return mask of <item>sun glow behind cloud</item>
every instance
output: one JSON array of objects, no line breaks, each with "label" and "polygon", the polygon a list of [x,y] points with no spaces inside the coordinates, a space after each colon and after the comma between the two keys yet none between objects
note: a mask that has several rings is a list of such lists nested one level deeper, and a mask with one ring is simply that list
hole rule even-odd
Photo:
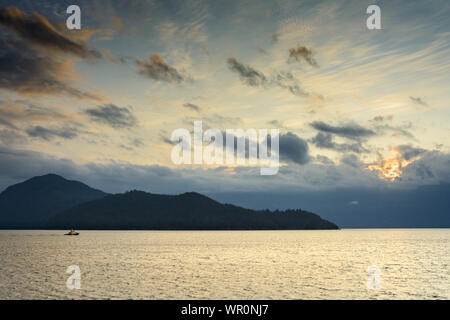
[{"label": "sun glow behind cloud", "polygon": [[380,178],[394,182],[401,177],[403,173],[403,169],[415,161],[420,159],[420,157],[410,158],[412,159],[404,159],[398,149],[394,148],[393,147],[392,152],[396,154],[394,157],[387,159],[382,159],[379,163],[374,165],[370,165],[364,169],[371,171],[377,171]]}]

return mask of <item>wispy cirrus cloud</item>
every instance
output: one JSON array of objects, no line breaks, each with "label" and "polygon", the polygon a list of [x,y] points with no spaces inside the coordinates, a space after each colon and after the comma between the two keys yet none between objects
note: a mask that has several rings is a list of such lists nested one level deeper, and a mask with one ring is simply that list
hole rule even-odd
[{"label": "wispy cirrus cloud", "polygon": [[27,129],[26,132],[30,137],[38,138],[49,141],[55,138],[72,139],[76,138],[78,135],[78,130],[73,127],[64,127],[58,128],[54,127],[50,128],[46,128],[41,126],[36,126]]},{"label": "wispy cirrus cloud", "polygon": [[58,120],[59,121],[69,120],[73,120],[71,116],[60,112],[51,108],[38,105],[28,100],[11,100],[7,99],[0,102],[0,121],[10,122],[16,124],[20,123],[41,122],[46,122]]}]

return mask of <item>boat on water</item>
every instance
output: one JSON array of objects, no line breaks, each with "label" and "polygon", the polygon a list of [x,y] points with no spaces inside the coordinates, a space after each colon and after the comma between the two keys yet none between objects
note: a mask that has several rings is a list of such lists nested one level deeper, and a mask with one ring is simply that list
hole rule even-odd
[{"label": "boat on water", "polygon": [[71,235],[75,236],[79,235],[79,233],[75,231],[72,229],[72,230],[65,234],[66,235]]}]

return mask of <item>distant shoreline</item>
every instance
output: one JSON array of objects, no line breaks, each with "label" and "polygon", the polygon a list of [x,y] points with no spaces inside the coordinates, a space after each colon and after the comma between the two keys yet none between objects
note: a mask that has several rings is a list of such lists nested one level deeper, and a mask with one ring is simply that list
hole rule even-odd
[{"label": "distant shoreline", "polygon": [[[78,231],[331,231],[354,230],[381,230],[379,229],[388,230],[399,230],[430,229],[434,230],[443,229],[450,229],[450,227],[360,227],[356,228],[350,228],[328,229],[75,229]],[[66,231],[69,229],[57,228],[59,229],[37,228],[9,228],[0,227],[0,231]]]}]

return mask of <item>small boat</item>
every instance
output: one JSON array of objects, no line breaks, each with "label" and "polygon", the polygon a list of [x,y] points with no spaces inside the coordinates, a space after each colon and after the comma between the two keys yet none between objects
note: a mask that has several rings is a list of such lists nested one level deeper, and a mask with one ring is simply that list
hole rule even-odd
[{"label": "small boat", "polygon": [[76,236],[80,234],[79,233],[75,231],[72,229],[72,230],[65,234],[66,235],[72,236]]}]

